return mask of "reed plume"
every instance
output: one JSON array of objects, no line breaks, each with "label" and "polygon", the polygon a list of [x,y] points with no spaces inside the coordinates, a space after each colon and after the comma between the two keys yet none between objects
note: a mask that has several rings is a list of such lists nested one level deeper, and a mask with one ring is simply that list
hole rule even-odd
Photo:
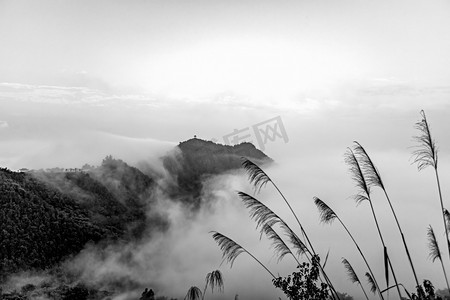
[{"label": "reed plume", "polygon": [[320,214],[320,221],[321,223],[330,224],[336,219],[338,219],[337,214],[324,202],[319,198],[318,197],[314,197],[314,202],[318,209]]},{"label": "reed plume", "polygon": [[210,286],[212,294],[214,291],[215,286],[217,288],[219,292],[223,292],[224,284],[222,273],[218,270],[214,270],[214,271],[208,273],[205,279],[206,284],[205,285],[203,293],[202,300],[204,299],[208,286]]},{"label": "reed plume", "polygon": [[249,211],[250,216],[257,224],[256,229],[260,228],[261,235],[264,231],[264,226],[268,225],[268,226],[272,227],[278,223],[284,231],[289,240],[295,248],[299,256],[306,253],[311,254],[310,250],[306,246],[304,243],[291,229],[284,220],[271,210],[271,209],[254,197],[243,192],[238,192],[238,194],[241,199],[246,207]]},{"label": "reed plume", "polygon": [[449,231],[447,227],[445,216],[444,209],[442,194],[440,184],[438,169],[438,149],[436,145],[435,141],[432,137],[430,127],[426,118],[425,112],[421,110],[422,121],[416,122],[415,127],[420,133],[418,136],[414,136],[414,138],[418,144],[412,154],[414,159],[413,158],[413,163],[417,163],[417,167],[419,171],[431,166],[434,170],[438,190],[442,216],[445,230],[445,235],[449,258],[450,256],[450,252]]},{"label": "reed plume", "polygon": [[202,298],[202,294],[201,290],[197,287],[196,286],[192,286],[188,291],[185,297],[184,296],[184,300],[199,300]]},{"label": "reed plume", "polygon": [[445,269],[443,263],[440,249],[433,229],[431,225],[430,224],[427,231],[427,235],[429,243],[429,247],[430,251],[429,256],[433,263],[437,258],[440,261],[448,289],[450,292],[450,289]]},{"label": "reed plume", "polygon": [[313,246],[297,215],[292,208],[289,202],[281,191],[278,187],[273,181],[259,166],[248,159],[243,157],[242,160],[242,165],[246,172],[247,172],[248,178],[250,182],[254,187],[256,192],[259,192],[261,188],[265,186],[269,181],[273,185],[288,207],[295,218],[301,230],[302,234],[305,238],[313,254],[316,254]]},{"label": "reed plume", "polygon": [[256,229],[260,228],[262,234],[264,225],[267,224],[270,226],[274,226],[276,224],[284,222],[280,217],[264,204],[257,199],[250,195],[246,193],[242,192],[238,192],[238,194],[245,206],[249,211],[250,217],[252,219],[256,222]]},{"label": "reed plume", "polygon": [[[292,208],[289,202],[281,191],[278,187],[273,181],[258,165],[246,158],[242,156],[242,165],[247,173],[249,181],[255,187],[255,192],[259,192],[269,181],[277,191],[284,201],[288,207],[295,218],[300,228],[302,234],[305,238],[308,245],[313,255],[316,255],[314,248],[308,236],[297,215]],[[339,297],[333,285],[326,274],[321,265],[319,263],[319,267],[324,277],[331,289],[333,293],[333,299],[335,295],[339,300]]]},{"label": "reed plume", "polygon": [[375,284],[374,278],[369,274],[371,273],[366,272],[365,275],[370,286],[370,291],[373,293],[375,293],[377,289],[376,285]]},{"label": "reed plume", "polygon": [[[277,224],[283,229],[285,235],[295,250],[298,257],[305,255],[310,263],[311,261],[312,253],[305,244],[289,226],[285,221],[264,204],[254,197],[243,192],[237,192],[246,207],[249,210],[250,216],[257,224],[256,229],[260,228],[261,237],[263,233],[269,234],[268,237],[273,239],[272,242],[275,243],[276,251],[278,251],[279,262],[289,251],[300,266],[300,263],[297,258],[278,234],[274,231],[272,227]],[[333,291],[333,287],[322,267],[322,275]]]},{"label": "reed plume", "polygon": [[206,281],[207,285],[209,285],[211,288],[212,293],[213,291],[216,286],[219,291],[223,291],[224,285],[223,277],[221,272],[219,271],[221,270],[216,270],[207,274],[205,281]]},{"label": "reed plume", "polygon": [[405,237],[396,213],[394,209],[391,201],[383,182],[379,171],[366,151],[358,142],[354,141],[354,153],[357,158],[362,170],[364,178],[367,183],[368,187],[378,187],[382,189],[390,207],[391,211],[393,215],[398,229],[402,239],[403,244],[416,284],[417,287],[419,284],[418,278],[415,269],[406,241]]},{"label": "reed plume", "polygon": [[[271,237],[277,240],[272,241],[278,245],[279,254],[283,254],[281,258],[285,256],[285,253],[289,250],[291,254],[292,252],[277,233],[275,233],[271,227],[277,224],[282,228],[289,241],[296,250],[296,253],[298,257],[306,254],[307,259],[311,262],[312,253],[305,244],[298,236],[288,225],[285,221],[264,204],[254,197],[243,192],[237,192],[246,207],[250,212],[250,217],[257,223],[257,230],[260,226],[261,236],[266,230],[266,234],[270,231],[269,239]],[[325,272],[322,266],[320,266],[321,271],[325,281],[326,281],[334,293],[337,294],[333,286]],[[293,255],[298,264],[300,264],[297,258]],[[335,298],[334,294],[332,298]]]},{"label": "reed plume", "polygon": [[[277,233],[269,224],[265,224],[262,228],[262,232],[264,232],[268,238],[272,241],[272,245],[274,248],[275,253],[274,254],[278,256],[277,262],[279,262],[283,259],[286,254],[291,254],[297,263],[298,267],[302,264],[300,262],[280,236]],[[281,218],[279,218],[281,224],[280,227],[284,230],[285,234],[288,238],[296,250],[297,248],[297,254],[299,257],[308,252],[309,256],[306,256],[309,262],[312,263],[310,256],[312,257],[312,255],[301,240],[299,238]],[[324,280],[329,282],[329,279],[323,271]],[[322,269],[325,267],[326,261],[328,257],[328,253],[323,266]],[[323,282],[321,278],[319,279]]]},{"label": "reed plume", "polygon": [[298,257],[301,257],[302,255],[309,254],[307,257],[309,261],[311,259],[308,257],[313,255],[296,233],[292,231],[290,227],[285,223],[283,221],[280,226],[284,231],[286,236],[288,237],[289,241],[296,250],[297,251],[296,253]]},{"label": "reed plume", "polygon": [[271,226],[267,224],[266,223],[263,227],[264,232],[268,238],[268,239],[272,241],[272,245],[274,249],[275,255],[278,256],[277,261],[278,263],[282,260],[285,255],[290,254],[291,254],[299,266],[301,264],[300,263],[296,257],[292,252],[290,249],[283,240]]},{"label": "reed plume", "polygon": [[421,134],[413,137],[419,144],[413,152],[414,159],[413,163],[417,163],[418,170],[420,171],[424,169],[429,166],[434,167],[432,168],[437,169],[438,163],[438,149],[435,140],[432,138],[430,128],[424,111],[421,109],[420,113],[422,117],[422,121],[416,122],[415,127]]},{"label": "reed plume", "polygon": [[365,181],[368,186],[377,186],[384,189],[384,185],[380,174],[378,170],[364,148],[356,141],[354,141],[354,152],[357,158],[363,172]]},{"label": "reed plume", "polygon": [[[348,148],[344,156],[345,162],[349,165],[349,169],[358,191],[355,197],[357,204],[360,204],[364,201],[368,201],[370,206],[371,210],[380,239],[383,247],[384,253],[385,271],[385,275],[386,285],[389,286],[389,280],[387,266],[388,264],[394,277],[393,278],[400,298],[402,297],[391,261],[387,255],[387,250],[378,222],[374,209],[370,194],[371,194],[371,186],[365,177],[364,171],[354,151],[350,148]],[[372,283],[374,280],[371,275]],[[375,178],[371,180],[376,180]]]},{"label": "reed plume", "polygon": [[274,274],[252,254],[243,247],[228,237],[216,231],[211,231],[213,238],[219,246],[222,251],[222,255],[224,262],[225,260],[230,264],[231,268],[235,260],[241,253],[246,253],[250,256],[264,268],[274,279],[276,278]]},{"label": "reed plume", "polygon": [[427,235],[429,243],[429,247],[430,251],[429,256],[433,263],[436,259],[442,260],[441,253],[438,243],[435,236],[434,231],[431,225],[430,224],[427,230]]},{"label": "reed plume", "polygon": [[242,165],[245,170],[246,170],[248,177],[249,182],[254,186],[255,192],[259,192],[268,182],[273,182],[270,178],[258,165],[254,163],[250,160],[245,158],[242,158]]},{"label": "reed plume", "polygon": [[446,209],[444,209],[444,214],[446,222],[447,229],[449,230],[450,228],[450,212]]},{"label": "reed plume", "polygon": [[347,151],[344,156],[345,161],[349,167],[349,170],[352,177],[358,190],[357,194],[354,196],[355,200],[358,205],[365,201],[371,202],[370,199],[370,194],[371,192],[370,187],[365,180],[363,172],[359,163],[352,149],[348,148],[347,147]]},{"label": "reed plume", "polygon": [[[342,263],[343,263],[346,270],[349,278],[352,283],[358,283],[361,288],[364,294],[366,299],[369,300],[367,295],[356,273],[350,263],[344,258],[342,258]],[[377,285],[376,288],[378,289]]]},{"label": "reed plume", "polygon": [[370,266],[364,254],[358,244],[349,230],[345,224],[333,210],[323,201],[319,197],[314,197],[314,202],[318,209],[320,214],[320,219],[321,223],[330,224],[335,220],[338,220],[353,242],[365,263],[377,289],[379,293],[380,298],[382,299],[384,298]]}]

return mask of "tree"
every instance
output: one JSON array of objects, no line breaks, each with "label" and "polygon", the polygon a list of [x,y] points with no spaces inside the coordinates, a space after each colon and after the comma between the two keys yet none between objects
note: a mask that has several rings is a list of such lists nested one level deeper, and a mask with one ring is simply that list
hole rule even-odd
[{"label": "tree", "polygon": [[305,262],[298,266],[299,270],[298,272],[294,272],[290,275],[284,278],[283,277],[279,277],[273,280],[274,286],[282,290],[288,298],[290,300],[324,300],[329,298],[329,292],[328,285],[323,282],[318,285],[319,276],[320,272],[319,268],[320,260],[318,255],[314,255],[311,260],[311,264]]},{"label": "tree", "polygon": [[155,295],[152,289],[148,290],[148,288],[146,288],[139,299],[142,300],[153,300],[155,299],[154,295]]},{"label": "tree", "polygon": [[417,286],[417,294],[412,294],[412,300],[442,300],[442,298],[435,293],[435,289],[432,283],[428,280],[424,280],[423,283],[423,288],[421,285]]}]

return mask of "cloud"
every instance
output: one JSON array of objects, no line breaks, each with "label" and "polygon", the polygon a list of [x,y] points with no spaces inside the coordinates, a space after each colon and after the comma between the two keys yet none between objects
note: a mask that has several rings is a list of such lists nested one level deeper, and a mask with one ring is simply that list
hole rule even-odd
[{"label": "cloud", "polygon": [[[128,163],[134,165],[144,159],[152,162],[152,164],[158,164],[157,159],[175,146],[176,143],[161,140],[142,138],[137,138],[115,135],[103,132],[89,131],[81,131],[76,133],[71,133],[67,136],[38,141],[30,139],[6,142],[8,149],[0,150],[0,155],[17,155],[16,162],[8,167],[13,168],[18,168],[21,166],[26,166],[34,169],[54,167],[80,167],[86,163],[94,165],[100,164],[103,158],[109,154],[116,158],[122,159]],[[29,151],[23,151],[24,144],[32,150]],[[12,153],[15,148],[17,150],[22,149],[19,153]]]},{"label": "cloud", "polygon": [[437,85],[435,84],[427,85],[391,78],[369,78],[354,81],[354,82],[344,84],[336,89],[333,94],[336,99],[338,99],[343,108],[349,111],[352,109],[382,109],[395,110],[399,112],[416,111],[421,109],[430,110],[434,110],[449,109],[450,107],[448,100],[450,93],[450,85]]},{"label": "cloud", "polygon": [[[157,234],[138,242],[111,245],[104,249],[89,246],[73,259],[67,262],[66,267],[70,271],[80,275],[83,281],[107,289],[115,288],[123,299],[132,299],[146,287],[154,289],[158,295],[182,298],[191,286],[203,287],[206,274],[217,269],[221,270],[225,278],[225,294],[215,294],[215,299],[228,299],[238,294],[244,298],[273,299],[282,294],[270,284],[271,277],[263,272],[254,273],[260,266],[247,255],[243,254],[231,270],[228,265],[221,265],[221,252],[209,233],[212,230],[220,231],[238,239],[258,255],[263,254],[265,264],[272,255],[267,244],[259,241],[252,222],[248,219],[247,212],[236,196],[235,189],[243,189],[246,182],[244,174],[227,174],[208,179],[204,182],[203,197],[205,204],[197,214],[190,213],[180,204],[170,200],[161,191],[157,192],[157,206],[152,207],[152,211],[158,211],[168,216],[171,226],[167,232]],[[243,277],[248,278],[244,287],[241,281]],[[279,269],[273,262],[268,265]],[[258,251],[258,246],[264,249]]]},{"label": "cloud", "polygon": [[0,99],[28,102],[55,104],[72,104],[101,106],[108,105],[112,105],[117,103],[126,104],[127,106],[134,105],[149,105],[156,106],[161,103],[154,96],[146,94],[117,94],[107,89],[101,89],[80,83],[70,82],[61,82],[67,85],[39,85],[4,82],[0,84]]},{"label": "cloud", "polygon": [[0,120],[0,129],[4,129],[9,128],[9,125],[7,121],[4,121]]}]

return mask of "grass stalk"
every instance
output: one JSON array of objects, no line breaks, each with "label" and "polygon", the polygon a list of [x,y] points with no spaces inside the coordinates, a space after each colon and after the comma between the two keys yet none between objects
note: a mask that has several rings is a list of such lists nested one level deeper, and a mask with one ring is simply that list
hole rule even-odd
[{"label": "grass stalk", "polygon": [[347,271],[349,278],[352,282],[353,283],[357,283],[361,288],[363,292],[366,299],[366,300],[370,300],[369,299],[356,273],[350,263],[344,258],[343,257],[342,261]]},{"label": "grass stalk", "polygon": [[434,233],[434,231],[431,225],[429,225],[427,233],[427,235],[429,242],[429,247],[430,251],[429,256],[432,260],[433,263],[437,258],[440,261],[448,290],[450,291],[449,283],[447,277],[446,271],[444,266],[440,249],[438,242]]},{"label": "grass stalk", "polygon": [[406,240],[396,213],[394,209],[391,201],[381,177],[380,173],[376,167],[372,160],[364,148],[358,142],[354,141],[355,145],[355,154],[357,155],[362,167],[364,175],[368,182],[368,185],[380,187],[383,191],[395,220],[398,229],[401,236],[402,242],[405,249],[410,266],[417,286],[419,285],[417,274],[407,245]]},{"label": "grass stalk", "polygon": [[[388,287],[389,285],[389,274],[388,267],[390,268],[400,299],[402,298],[400,289],[397,280],[394,269],[388,255],[387,248],[384,241],[375,212],[371,198],[370,184],[371,178],[364,172],[360,162],[352,149],[348,148],[348,149],[345,155],[345,161],[349,166],[352,177],[356,183],[356,185],[359,189],[358,193],[355,197],[356,202],[359,204],[364,201],[368,201],[370,206],[373,218],[384,250],[385,272],[385,278]],[[370,278],[374,279],[373,278],[369,273]]]},{"label": "grass stalk", "polygon": [[306,240],[313,254],[317,254],[316,253],[312,244],[298,217],[289,202],[281,191],[275,183],[259,166],[248,159],[244,158],[242,164],[245,170],[247,171],[250,183],[254,184],[255,191],[259,192],[261,188],[270,182],[277,191],[284,201],[293,215],[300,228],[302,233]]},{"label": "grass stalk", "polygon": [[258,259],[251,253],[239,244],[234,241],[228,237],[220,233],[215,231],[211,231],[213,238],[219,246],[222,251],[223,255],[222,256],[224,261],[226,260],[230,263],[231,268],[236,258],[242,253],[247,253],[251,257],[271,275],[275,279],[276,279],[275,275]]},{"label": "grass stalk", "polygon": [[[256,164],[247,158],[243,158],[242,164],[248,175],[249,180],[254,186],[256,192],[259,192],[261,188],[270,182],[277,191],[284,201],[288,207],[295,218],[299,226],[302,233],[311,249],[312,254],[316,255],[315,250],[297,215],[294,211],[292,207],[289,202],[281,191],[278,187],[268,175]],[[326,273],[321,265],[319,263],[319,267],[324,278],[327,282],[334,295],[339,299],[339,297],[334,287]]]},{"label": "grass stalk", "polygon": [[345,224],[341,219],[327,204],[317,197],[314,197],[314,201],[320,212],[321,216],[321,223],[331,223],[334,219],[338,220],[347,233],[353,242],[365,263],[372,278],[375,286],[381,299],[384,300],[381,290],[376,280],[372,270],[364,254],[358,244],[349,230]]},{"label": "grass stalk", "polygon": [[205,285],[204,290],[202,296],[202,300],[204,300],[208,286],[212,287],[211,288],[211,292],[215,292],[214,291],[215,286],[219,291],[223,292],[223,288],[224,286],[222,273],[218,270],[214,270],[214,271],[208,273],[205,279]]},{"label": "grass stalk", "polygon": [[437,184],[442,217],[445,230],[445,234],[447,247],[449,257],[450,259],[450,248],[449,235],[444,213],[444,209],[443,200],[439,176],[438,169],[438,150],[435,142],[432,137],[430,127],[426,118],[425,112],[422,109],[421,112],[422,120],[416,123],[415,128],[421,133],[413,138],[418,142],[418,144],[412,154],[414,158],[413,163],[417,163],[417,167],[419,171],[424,169],[429,166],[434,167],[435,176]]}]

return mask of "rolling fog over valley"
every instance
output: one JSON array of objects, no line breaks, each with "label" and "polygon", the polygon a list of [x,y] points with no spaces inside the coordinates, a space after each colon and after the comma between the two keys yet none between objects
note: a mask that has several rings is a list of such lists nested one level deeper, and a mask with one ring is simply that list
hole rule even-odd
[{"label": "rolling fog over valley", "polygon": [[0,299],[148,300],[179,299],[254,300],[450,299],[447,273],[450,269],[450,157],[450,59],[450,4],[446,1],[399,0],[370,2],[340,1],[222,1],[98,0],[94,1],[0,0]]}]

